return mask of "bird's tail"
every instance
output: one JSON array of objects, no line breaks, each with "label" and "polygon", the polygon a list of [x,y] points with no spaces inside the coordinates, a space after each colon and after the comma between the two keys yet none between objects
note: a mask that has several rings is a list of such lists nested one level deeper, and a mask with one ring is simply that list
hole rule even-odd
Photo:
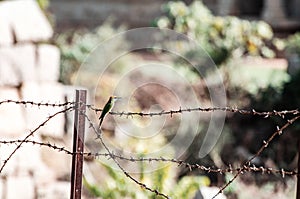
[{"label": "bird's tail", "polygon": [[104,118],[103,116],[101,119],[100,117],[99,127],[98,128],[100,129]]}]

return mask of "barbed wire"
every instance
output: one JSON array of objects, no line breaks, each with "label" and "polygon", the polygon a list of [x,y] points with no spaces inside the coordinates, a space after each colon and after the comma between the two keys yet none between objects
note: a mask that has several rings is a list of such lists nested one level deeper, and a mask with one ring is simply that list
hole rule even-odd
[{"label": "barbed wire", "polygon": [[184,109],[180,108],[177,110],[173,110],[165,111],[165,110],[158,112],[147,113],[141,112],[113,112],[109,113],[112,115],[125,116],[133,116],[135,115],[143,117],[147,116],[151,117],[155,116],[170,115],[171,117],[175,114],[178,114],[190,112],[207,112],[222,111],[234,113],[239,113],[243,115],[257,115],[267,117],[265,118],[272,116],[279,116],[284,118],[284,115],[291,114],[296,115],[300,113],[297,109],[288,111],[289,110],[282,111],[278,111],[264,112],[266,111],[260,112],[253,109],[251,111],[234,108],[227,107],[221,108],[223,107],[204,108],[198,107],[196,108],[188,108]]},{"label": "barbed wire", "polygon": [[101,143],[109,155],[109,156],[121,170],[124,174],[127,177],[140,186],[140,187],[145,189],[151,192],[156,194],[157,196],[161,196],[165,198],[169,199],[169,195],[168,197],[167,195],[162,193],[155,189],[153,189],[149,187],[145,184],[137,180],[133,177],[122,167],[113,154],[110,150],[108,146],[105,143],[102,137],[102,134],[101,129],[98,128],[94,126],[93,122],[90,119],[85,113],[80,113],[83,114],[84,114],[89,123],[89,127],[93,129],[93,130],[97,136],[96,140],[97,139],[99,139]]},{"label": "barbed wire", "polygon": [[[296,116],[290,120],[280,128],[278,126],[275,132],[265,141],[264,139],[263,144],[256,153],[243,164],[242,164],[241,168],[243,168],[237,172],[225,185],[221,187],[219,191],[212,199],[216,198],[217,196],[218,195],[224,191],[238,176],[246,170],[247,166],[251,164],[251,161],[257,157],[268,147],[270,143],[276,136],[277,135],[281,135],[285,129],[291,125],[300,118],[300,115]],[[283,176],[284,178],[284,175]]]},{"label": "barbed wire", "polygon": [[37,131],[53,118],[58,115],[62,113],[64,113],[68,111],[73,109],[75,107],[70,107],[65,109],[64,109],[60,111],[58,111],[55,113],[51,115],[34,129],[35,130],[30,131],[30,132],[17,146],[11,153],[8,157],[8,158],[3,161],[3,163],[0,168],[0,173],[1,173],[7,163],[16,152],[29,137],[30,137]]},{"label": "barbed wire", "polygon": [[56,144],[52,144],[49,142],[41,142],[33,140],[24,140],[18,139],[16,140],[8,140],[10,141],[4,140],[0,140],[0,144],[5,144],[7,145],[12,144],[23,143],[21,142],[25,143],[35,145],[42,147],[48,147],[54,150],[57,150],[59,152],[64,152],[69,155],[73,155],[74,153],[64,147],[60,147],[55,145]]},{"label": "barbed wire", "polygon": [[37,107],[44,106],[59,107],[63,107],[71,105],[73,105],[77,102],[71,102],[57,103],[41,102],[26,101],[10,100],[3,100],[5,101],[0,101],[0,105],[8,103],[11,103],[18,104],[26,106],[26,105],[39,106]]},{"label": "barbed wire", "polygon": [[[148,112],[150,113],[142,112],[120,111],[111,111],[110,114],[113,115],[120,116],[124,116],[128,117],[133,116],[150,117],[157,116],[168,115],[172,117],[175,114],[179,114],[191,112],[207,112],[222,111],[234,113],[238,113],[244,115],[256,115],[266,117],[266,118],[272,116],[279,116],[285,119],[285,115],[296,115],[300,114],[300,113],[299,109],[287,110],[282,110],[262,111],[258,111],[254,109],[248,110],[244,109],[240,109],[232,107],[212,107],[202,108],[204,107],[185,108],[179,107],[179,109],[175,110],[163,110],[159,112]],[[0,101],[0,105],[7,103],[12,103],[24,105],[41,106],[63,107],[65,106],[74,105],[77,103],[76,102],[52,103],[39,102],[29,101],[5,100],[4,101]],[[91,110],[92,110],[97,113],[102,111],[102,109],[100,108],[95,107],[94,105],[86,104],[86,107]]]},{"label": "barbed wire", "polygon": [[[134,162],[140,161],[145,162],[150,162],[154,161],[159,162],[168,162],[177,164],[179,166],[183,166],[187,168],[191,171],[196,169],[202,171],[222,174],[230,172],[235,174],[226,184],[222,186],[217,194],[212,198],[214,198],[221,193],[241,174],[245,172],[258,172],[270,174],[280,174],[283,178],[287,175],[293,176],[298,174],[299,171],[288,171],[283,169],[267,168],[261,166],[257,167],[251,163],[253,159],[259,156],[269,145],[276,136],[282,134],[284,130],[300,118],[300,113],[299,109],[278,111],[277,110],[269,111],[263,111],[249,110],[227,107],[213,107],[205,108],[201,107],[181,109],[181,107],[177,110],[165,110],[158,112],[138,112],[122,111],[110,112],[111,115],[117,116],[134,117],[132,116],[149,117],[167,115],[171,117],[176,114],[180,114],[192,112],[208,112],[221,111],[234,113],[238,113],[244,115],[257,115],[266,118],[273,116],[278,116],[285,119],[286,123],[282,127],[276,126],[276,130],[267,140],[263,141],[263,144],[255,154],[239,167],[235,168],[231,166],[222,168],[212,168],[197,164],[191,164],[181,160],[159,157],[141,158],[127,157],[120,155],[116,155],[111,151],[103,140],[101,130],[95,127],[88,115],[84,114],[89,123],[89,125],[95,133],[106,151],[106,153],[98,153],[86,152],[82,155],[95,157],[102,156],[112,159],[125,175],[127,177],[141,187],[147,190],[165,198],[170,198],[167,195],[149,187],[145,184],[140,182],[131,176],[120,164],[117,160],[124,160]],[[6,100],[0,101],[0,105],[8,103],[12,103],[26,106],[28,105],[40,107],[42,106],[51,107],[63,107],[65,108],[51,115],[43,122],[34,129],[23,139],[7,141],[0,141],[1,144],[16,144],[17,146],[4,162],[0,169],[0,174],[7,163],[20,147],[25,143],[31,143],[35,145],[43,146],[51,148],[60,152],[64,152],[69,155],[75,154],[63,147],[59,147],[52,144],[28,140],[34,133],[53,118],[59,114],[73,110],[77,102],[50,103],[27,101]],[[88,109],[97,113],[103,110],[91,105],[85,105]]]},{"label": "barbed wire", "polygon": [[[234,113],[238,113],[244,115],[255,115],[262,116],[266,118],[270,117],[271,116],[279,116],[285,119],[285,115],[295,115],[300,114],[300,112],[298,109],[290,110],[286,110],[280,111],[276,110],[270,111],[258,111],[254,109],[250,110],[241,109],[229,107],[211,107],[205,108],[201,107],[191,108],[184,108],[184,109],[180,107],[178,110],[163,110],[159,112],[152,112],[148,113],[144,112],[137,112],[113,111],[110,112],[111,115],[124,116],[128,117],[133,116],[150,117],[157,116],[168,115],[171,117],[175,114],[179,114],[191,112],[210,112],[221,111]],[[102,111],[102,109],[96,108],[95,107],[91,105],[87,105],[87,108],[91,109],[97,113]]]},{"label": "barbed wire", "polygon": [[[239,167],[235,168],[230,165],[225,168],[213,168],[198,164],[192,164],[185,161],[173,158],[155,157],[138,157],[140,158],[132,157],[126,157],[123,155],[117,155],[111,151],[111,154],[108,153],[90,152],[77,153],[77,154],[81,154],[87,157],[92,157],[95,159],[99,157],[104,157],[111,158],[111,156],[118,159],[127,161],[132,162],[160,162],[173,163],[177,165],[178,167],[182,166],[186,168],[190,171],[197,170],[203,171],[209,173],[217,173],[221,174],[230,173],[234,173],[239,171],[243,169],[246,172],[260,172],[263,174],[280,174],[283,178],[286,176],[291,176],[298,175],[298,171],[289,171],[282,168],[278,169],[269,167],[266,168],[262,166],[257,167],[256,165],[246,166],[245,164],[243,168]],[[10,140],[8,141],[4,140],[0,140],[0,144],[15,144],[23,142],[24,143],[35,145],[42,147],[46,147],[50,148],[59,152],[63,152],[68,155],[74,155],[75,153],[65,147],[61,147],[56,145],[49,142],[41,142],[33,140],[23,140],[19,139],[17,140]]]}]

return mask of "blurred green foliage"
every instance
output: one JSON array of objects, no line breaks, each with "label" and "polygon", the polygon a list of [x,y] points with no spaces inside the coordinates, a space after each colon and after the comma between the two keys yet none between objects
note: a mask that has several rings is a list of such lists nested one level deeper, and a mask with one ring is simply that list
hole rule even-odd
[{"label": "blurred green foliage", "polygon": [[280,107],[285,109],[300,108],[300,86],[299,88],[300,82],[300,32],[299,32],[290,36],[286,39],[285,48],[285,49],[289,63],[288,70],[290,73],[291,78],[290,81],[285,84],[284,87],[280,101]]},{"label": "blurred green foliage", "polygon": [[[287,72],[282,69],[278,69],[270,67],[256,66],[255,63],[243,63],[243,67],[240,67],[241,63],[230,63],[226,68],[226,72],[230,74],[230,87],[240,87],[249,94],[256,96],[260,95],[262,90],[264,90],[270,87],[274,88],[278,92],[282,91],[284,84],[289,81],[290,77]],[[271,109],[273,107],[268,107]]]},{"label": "blurred green foliage", "polygon": [[37,0],[37,2],[40,7],[43,11],[47,11],[46,10],[49,6],[50,3],[49,0]]},{"label": "blurred green foliage", "polygon": [[[145,184],[150,188],[157,190],[162,193],[166,194],[175,199],[187,198],[191,198],[194,196],[201,186],[210,186],[210,179],[205,176],[185,176],[177,180],[178,171],[177,166],[171,163],[165,162],[139,161],[137,162],[130,162],[122,164],[122,167],[130,173],[130,175],[140,182]],[[128,178],[117,168],[111,167],[111,161],[107,162],[98,162],[102,171],[104,171],[105,181],[101,180],[100,184],[98,185],[90,183],[86,177],[84,180],[84,185],[85,187],[93,197],[109,198],[113,199],[120,198],[154,198],[162,198],[153,193],[142,188]],[[167,140],[160,134],[147,140],[143,140],[131,138],[127,140],[122,140],[122,144],[116,140],[113,141],[119,144],[121,148],[127,146],[126,150],[137,155],[134,155],[139,158],[145,158],[149,157],[149,154],[161,147],[165,146]],[[173,157],[174,149],[170,149],[166,152],[157,152],[161,154],[155,156],[168,157]],[[130,172],[133,168],[135,172]]]},{"label": "blurred green foliage", "polygon": [[[300,98],[300,91],[299,87],[300,81],[299,61],[298,63],[298,67],[295,68],[298,70],[293,70],[293,73],[289,74],[282,70],[281,74],[285,72],[285,76],[281,75],[284,81],[280,81],[280,79],[271,77],[273,82],[277,84],[271,84],[273,83],[268,84],[256,92],[256,95],[253,95],[252,103],[253,102],[253,107],[257,107],[262,110],[270,110],[275,108],[280,110],[287,109],[295,109],[300,107],[300,103],[298,99]],[[300,57],[300,33],[296,33],[286,38],[288,39],[283,40],[284,44],[281,44],[286,52],[287,59],[289,60],[291,57],[296,56]],[[291,63],[289,62],[289,68]],[[261,74],[262,70],[259,71]]]},{"label": "blurred green foliage", "polygon": [[300,32],[296,33],[290,36],[286,39],[285,50],[286,50],[288,54],[298,54],[300,57]]},{"label": "blurred green foliage", "polygon": [[[203,5],[201,1],[195,1],[189,6],[180,1],[166,3],[164,9],[167,15],[160,18],[156,21],[156,25],[161,28],[171,28],[179,32],[186,34],[196,40],[210,55],[216,64],[222,64],[230,58],[245,55],[257,55],[267,57],[273,57],[274,53],[269,46],[273,42],[277,43],[276,47],[282,45],[282,42],[273,38],[273,32],[270,26],[264,22],[260,21],[252,21],[242,20],[235,17],[219,17],[215,16]],[[260,110],[272,110],[276,107],[293,108],[299,107],[299,88],[300,74],[286,83],[287,79],[287,74],[283,71],[276,71],[268,69],[263,70],[251,67],[237,67],[240,69],[228,67],[228,72],[233,79],[230,83],[235,86],[251,95],[252,101],[249,106],[256,109],[258,105]],[[57,44],[60,46],[62,55],[61,64],[61,72],[60,81],[71,85],[73,76],[89,54],[98,44],[123,30],[123,28],[114,29],[110,22],[108,22],[91,32],[87,31],[80,31],[64,33],[57,38]],[[160,169],[148,175],[144,172],[149,164],[144,162],[138,163],[138,175],[134,174],[133,176],[150,187],[158,190],[169,195],[173,198],[192,198],[200,186],[208,186],[210,182],[209,178],[204,176],[184,176],[178,180],[174,179],[177,172],[171,166],[159,165]],[[103,164],[102,167],[106,172],[108,176],[104,181],[104,185],[98,185],[91,183],[88,179],[84,179],[84,184],[92,196],[106,198],[158,198],[153,193],[140,189],[121,172]],[[185,59],[180,62],[175,62],[176,69],[195,82],[199,80],[191,70],[183,66]],[[300,36],[298,35],[289,39],[287,43],[287,49],[299,52]],[[126,45],[126,39],[115,42],[108,51],[118,51],[120,45]],[[185,53],[187,57],[197,61],[199,55],[197,51],[190,51]],[[122,141],[126,147],[130,146],[135,147],[139,145],[138,143]],[[144,158],[146,153],[145,151],[134,151]],[[146,150],[151,150],[152,143],[148,145],[143,145]],[[235,192],[234,187],[229,187],[230,191]],[[166,187],[166,185],[171,185],[172,189]],[[226,89],[231,90],[231,86]],[[254,122],[250,123],[255,126]],[[236,90],[227,92],[235,92]]]},{"label": "blurred green foliage", "polygon": [[[73,83],[72,79],[80,67],[82,63],[86,60],[89,54],[99,45],[105,40],[110,38],[120,32],[124,30],[124,27],[114,28],[111,20],[107,20],[107,21],[93,31],[85,30],[81,29],[76,31],[71,31],[60,34],[55,38],[56,44],[60,47],[61,53],[60,76],[59,80],[66,84],[71,84]],[[111,54],[112,56],[116,54],[114,53],[119,50],[121,45],[123,47],[127,45],[126,39],[120,39],[116,40],[110,44],[109,49],[105,49],[107,55]]]},{"label": "blurred green foliage", "polygon": [[268,45],[272,43],[273,36],[273,32],[270,26],[266,23],[262,21],[253,21],[243,20],[236,17],[229,16],[225,17],[214,16],[208,8],[200,1],[195,1],[188,6],[184,2],[180,1],[175,2],[171,1],[164,6],[165,15],[156,20],[155,25],[161,28],[170,28],[181,33],[187,34],[191,38],[196,40],[209,54],[216,64],[220,64],[222,63],[232,56],[240,56],[245,54],[252,55],[258,55],[266,57],[274,57],[275,54]]},{"label": "blurred green foliage", "polygon": [[[153,193],[142,188],[139,188],[138,185],[128,179],[124,174],[108,165],[102,164],[103,167],[109,176],[105,180],[105,184],[100,186],[91,183],[85,178],[83,179],[83,183],[85,187],[89,192],[89,194],[93,197],[109,198],[113,199],[124,198],[137,199],[162,198]],[[159,169],[150,173],[147,177],[147,179],[137,179],[144,184],[145,180],[148,187],[150,183],[152,189],[155,189],[168,195],[172,198],[176,199],[189,198],[193,198],[201,186],[208,186],[210,182],[209,178],[205,176],[186,176],[182,178],[176,183],[173,181],[171,189],[169,181],[170,179],[170,172],[174,172],[170,165],[166,166],[163,166]],[[145,166],[149,163],[147,162],[145,163],[140,163]],[[140,176],[145,174],[141,171]]]},{"label": "blurred green foliage", "polygon": [[281,97],[278,101],[277,103],[279,104],[278,106],[282,109],[293,109],[300,108],[300,100],[299,102],[300,96],[300,86],[299,88],[300,82],[300,71],[297,71],[299,72],[294,75],[293,75],[291,79],[285,85],[284,83],[284,87],[282,91]]},{"label": "blurred green foliage", "polygon": [[[300,78],[299,61],[297,69],[290,73],[288,73],[284,70],[277,70],[276,74],[272,75],[269,83],[262,87],[258,87],[257,91],[249,94],[248,89],[245,89],[245,92],[248,92],[248,96],[249,103],[246,108],[263,111],[280,110],[294,110],[300,108],[300,86],[299,88]],[[275,138],[274,143],[267,148],[262,157],[270,159],[279,167],[281,167],[292,170],[296,168],[293,162],[297,158],[298,142],[299,138],[300,122],[297,121],[287,129],[282,136]],[[270,132],[273,132],[275,126],[281,126],[285,124],[287,119],[292,119],[295,115],[286,115],[283,120],[280,118],[273,117],[263,122],[253,117],[246,119],[240,119],[238,122],[240,126],[243,121],[245,123],[249,121],[249,128],[259,132],[259,129],[264,128],[263,132],[264,138],[270,136]],[[299,40],[300,42],[299,32],[282,41],[284,42],[287,59],[289,59],[291,55],[300,55],[300,50]],[[268,71],[264,69],[258,71],[263,75],[260,79],[269,77],[264,73]],[[253,143],[257,143],[258,137],[253,138]],[[243,81],[248,80],[239,74]],[[280,154],[286,154],[283,156]],[[289,67],[291,67],[289,62]]]}]

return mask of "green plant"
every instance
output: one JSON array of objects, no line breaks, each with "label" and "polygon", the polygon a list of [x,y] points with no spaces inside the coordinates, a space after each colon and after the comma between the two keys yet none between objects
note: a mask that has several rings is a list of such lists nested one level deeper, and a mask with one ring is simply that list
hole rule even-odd
[{"label": "green plant", "polygon": [[[61,51],[60,77],[60,81],[66,84],[72,84],[74,76],[78,70],[81,65],[86,59],[91,52],[100,44],[105,40],[110,38],[120,32],[124,30],[124,27],[114,28],[110,19],[99,27],[92,31],[84,30],[78,30],[74,32],[70,31],[59,35],[55,39],[58,46],[60,47]],[[115,41],[109,44],[109,48],[105,50],[107,56],[104,58],[109,59],[111,58],[108,56],[113,56],[122,48],[127,48],[128,44],[125,38],[113,40]]]},{"label": "green plant", "polygon": [[[205,176],[184,176],[176,182],[177,168],[170,163],[159,162],[159,163],[144,161],[138,161],[140,162],[127,163],[131,165],[124,164],[122,168],[135,168],[136,172],[129,174],[140,182],[145,184],[150,187],[170,196],[170,197],[175,199],[188,198],[192,198],[201,186],[208,186],[210,182],[209,178]],[[120,171],[118,169],[112,168],[109,163],[100,163],[101,167],[106,174],[105,180],[101,179],[102,183],[98,185],[91,184],[87,179],[84,179],[84,185],[91,195],[93,196],[105,198],[154,198],[162,198],[155,194],[140,187],[133,182]],[[137,139],[130,139],[121,144],[127,145],[127,149],[135,153],[138,158],[146,158],[148,153],[160,147],[164,146],[166,139],[161,135],[154,137],[145,142]],[[165,157],[172,157],[173,151],[170,149],[167,154],[160,154]],[[131,150],[128,146],[132,146]]]},{"label": "green plant", "polygon": [[300,32],[296,33],[290,36],[286,39],[285,48],[286,52],[289,54],[296,54],[300,55]]},{"label": "green plant", "polygon": [[177,199],[186,198],[192,198],[196,195],[195,194],[199,189],[199,187],[204,186],[208,186],[210,183],[210,181],[208,177],[204,176],[186,176],[179,180],[179,181],[176,185],[173,192],[172,193],[172,198],[179,198]]},{"label": "green plant", "polygon": [[37,2],[41,9],[44,11],[49,7],[49,2],[50,4],[49,0],[37,0]]},{"label": "green plant", "polygon": [[220,64],[227,60],[227,58],[236,55],[240,56],[244,54],[255,55],[261,55],[265,57],[272,57],[276,54],[266,45],[271,42],[273,38],[273,32],[270,26],[266,23],[262,21],[253,21],[243,20],[236,17],[226,16],[228,17],[222,17],[214,16],[207,7],[205,7],[201,1],[195,1],[188,6],[184,2],[180,1],[175,2],[171,1],[164,6],[164,10],[166,15],[156,20],[156,26],[163,28],[170,28],[182,33],[184,33],[198,42],[200,46],[205,49],[215,62],[216,64]]},{"label": "green plant", "polygon": [[[106,172],[108,172],[109,177],[105,179],[105,184],[100,185],[91,184],[86,178],[83,179],[83,183],[85,187],[93,197],[110,198],[112,199],[117,198],[160,198],[156,194],[143,189],[139,187],[128,179],[124,174],[108,165],[102,165]],[[205,176],[186,176],[180,179],[177,183],[173,182],[172,184],[168,183],[169,179],[170,172],[174,172],[170,165],[169,166],[165,166],[158,170],[149,174],[143,179],[139,179],[139,181],[146,182],[147,186],[151,185],[151,187],[161,192],[170,196],[175,199],[192,198],[201,186],[208,186],[210,182],[209,178]]]}]

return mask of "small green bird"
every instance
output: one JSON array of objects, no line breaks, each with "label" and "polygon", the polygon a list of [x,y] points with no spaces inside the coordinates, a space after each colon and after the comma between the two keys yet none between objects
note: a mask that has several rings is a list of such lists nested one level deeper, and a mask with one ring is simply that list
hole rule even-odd
[{"label": "small green bird", "polygon": [[106,114],[110,112],[113,107],[116,100],[120,99],[120,97],[112,96],[111,95],[108,101],[105,105],[99,118],[100,122],[99,124],[99,128],[101,127],[103,120]]}]

